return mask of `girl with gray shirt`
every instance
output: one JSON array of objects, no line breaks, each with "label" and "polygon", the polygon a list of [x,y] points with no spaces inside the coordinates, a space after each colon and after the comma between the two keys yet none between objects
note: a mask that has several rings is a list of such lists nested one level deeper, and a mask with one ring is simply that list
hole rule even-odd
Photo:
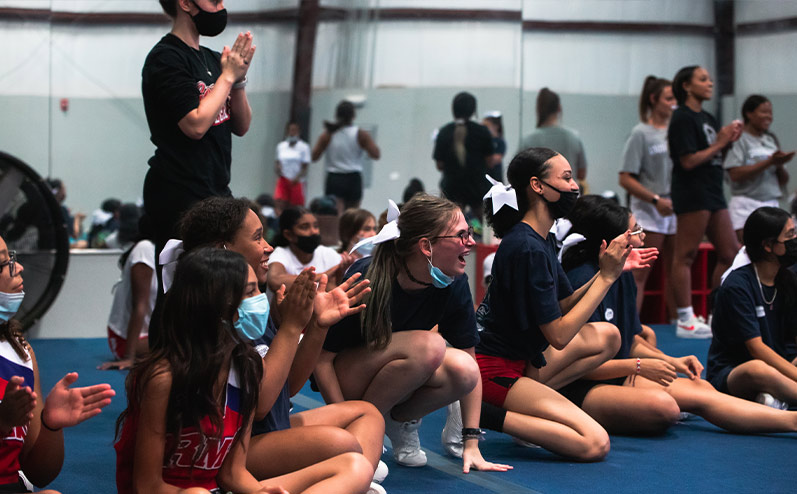
[{"label": "girl with gray shirt", "polygon": [[[671,268],[676,221],[670,196],[672,165],[667,146],[667,129],[675,102],[671,81],[650,75],[644,81],[639,103],[640,122],[633,128],[623,150],[622,165],[619,175],[619,184],[630,194],[630,208],[646,234],[646,246],[658,248],[667,273]],[[651,268],[633,271],[637,287],[637,311],[641,310],[646,282]],[[665,285],[667,304],[671,319],[675,317],[674,293]],[[655,343],[655,334],[650,336]]]},{"label": "girl with gray shirt", "polygon": [[776,136],[768,131],[773,119],[772,104],[765,96],[755,94],[748,97],[742,105],[742,113],[744,125],[743,132],[739,140],[735,142],[725,158],[724,165],[729,178],[732,197],[729,204],[732,225],[741,243],[744,224],[749,215],[756,209],[763,206],[778,207],[783,187],[787,184],[789,177],[784,165],[794,157],[794,152],[785,153],[781,150]]}]

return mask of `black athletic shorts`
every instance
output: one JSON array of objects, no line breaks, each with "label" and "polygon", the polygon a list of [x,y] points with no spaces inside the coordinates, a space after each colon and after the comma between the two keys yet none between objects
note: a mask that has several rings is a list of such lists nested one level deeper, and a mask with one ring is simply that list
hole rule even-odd
[{"label": "black athletic shorts", "polygon": [[581,379],[569,384],[558,390],[559,393],[576,405],[581,408],[586,395],[596,386],[605,384],[622,386],[626,378],[624,377],[604,380],[593,380]]},{"label": "black athletic shorts", "polygon": [[362,176],[360,172],[344,173],[333,173],[331,172],[327,174],[325,188],[325,195],[330,195],[341,199],[348,204],[353,204],[359,202],[362,198],[363,193]]}]

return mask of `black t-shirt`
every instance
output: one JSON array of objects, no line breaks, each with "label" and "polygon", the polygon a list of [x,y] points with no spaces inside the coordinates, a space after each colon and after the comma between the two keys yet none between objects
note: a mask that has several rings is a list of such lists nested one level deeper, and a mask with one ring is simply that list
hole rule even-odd
[{"label": "black t-shirt", "polygon": [[715,142],[719,126],[715,118],[706,111],[695,112],[685,105],[681,105],[673,113],[668,130],[668,144],[673,165],[671,194],[675,210],[677,214],[701,210],[718,210],[726,207],[723,191],[722,153],[718,153],[708,160],[688,171],[681,166],[681,157],[706,149]]},{"label": "black t-shirt", "polygon": [[[624,272],[611,287],[604,298],[590,318],[589,322],[601,321],[611,323],[617,327],[621,335],[621,346],[614,359],[624,359],[630,357],[630,349],[636,335],[641,333],[642,327],[636,306],[637,288],[632,272]],[[585,263],[567,272],[568,277],[574,289],[578,289],[592,279],[599,269],[597,265],[590,263]]]},{"label": "black t-shirt", "polygon": [[[712,322],[713,338],[709,349],[707,365],[707,379],[711,380],[729,367],[735,367],[752,359],[744,342],[760,336],[763,342],[788,361],[795,358],[795,328],[786,326],[785,322],[793,323],[797,317],[797,308],[784,306],[782,293],[776,296],[772,307],[764,302],[752,263],[751,264],[737,269],[730,273],[717,292]],[[762,287],[768,300],[774,295],[774,287]]]},{"label": "black t-shirt", "polygon": [[433,159],[443,163],[443,174],[441,182],[441,188],[445,196],[455,202],[462,204],[479,205],[490,186],[484,176],[487,171],[487,157],[494,153],[493,140],[489,130],[484,126],[474,122],[466,121],[467,133],[464,142],[466,152],[464,165],[460,163],[454,150],[453,140],[456,125],[453,121],[441,128],[436,139],[433,155]]},{"label": "black t-shirt", "polygon": [[[256,435],[278,430],[282,430],[290,428],[290,390],[289,383],[286,381],[280,393],[266,417],[262,420],[254,420],[252,428],[252,435]],[[278,330],[269,316],[266,332],[263,337],[253,342],[259,354],[264,357],[272,343],[277,331]],[[269,376],[264,375],[263,379],[269,379]]]},{"label": "black t-shirt", "polygon": [[[439,289],[434,287],[408,292],[403,290],[397,281],[393,281],[391,305],[392,332],[409,330],[431,330],[436,324],[440,334],[455,348],[465,349],[474,347],[479,341],[473,304],[467,277],[464,275],[456,278],[447,288]],[[324,345],[324,349],[336,353],[348,348],[362,347],[366,344],[361,333],[361,318],[359,314],[344,319],[329,329]],[[345,279],[359,272],[364,276],[371,262],[371,256],[356,261],[347,271]]]},{"label": "black t-shirt", "polygon": [[550,234],[544,239],[526,223],[518,222],[503,238],[494,258],[491,281],[484,299],[478,309],[477,317],[482,328],[481,341],[477,348],[477,353],[514,360],[527,360],[538,368],[546,365],[542,353],[549,344],[539,327],[562,316],[559,302],[574,292],[556,256],[554,235]]},{"label": "black t-shirt", "polygon": [[214,123],[200,140],[191,139],[180,130],[177,123],[186,115],[198,107],[200,101],[212,88],[221,73],[220,54],[204,47],[195,50],[184,43],[170,32],[159,41],[147,56],[142,72],[142,90],[146,115],[151,134],[151,140],[156,147],[155,153],[149,161],[150,166],[157,176],[173,185],[181,192],[199,199],[212,196],[230,196],[229,190],[231,155],[231,113],[229,97]]}]

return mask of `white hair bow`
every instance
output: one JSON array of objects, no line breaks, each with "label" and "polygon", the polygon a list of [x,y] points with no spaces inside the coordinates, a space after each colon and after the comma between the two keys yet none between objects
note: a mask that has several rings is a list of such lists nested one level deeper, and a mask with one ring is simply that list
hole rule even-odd
[{"label": "white hair bow", "polygon": [[484,175],[492,185],[489,191],[484,195],[483,200],[490,198],[492,201],[492,206],[493,214],[497,213],[503,206],[508,206],[518,211],[517,196],[515,190],[511,187],[497,181],[488,175]]},{"label": "white hair bow", "polygon": [[363,239],[356,243],[349,252],[352,253],[365,245],[376,245],[381,243],[399,238],[400,234],[397,221],[400,214],[399,209],[395,202],[389,199],[389,203],[387,217],[388,223],[381,229],[377,235]]},{"label": "white hair bow", "polygon": [[162,267],[162,280],[163,292],[166,293],[169,289],[172,283],[174,275],[180,255],[184,252],[183,242],[181,240],[173,239],[169,239],[159,256],[158,262]]},{"label": "white hair bow", "polygon": [[735,270],[745,266],[751,264],[751,261],[746,251],[746,247],[742,246],[735,257],[733,262],[731,266],[722,274],[721,279],[721,284],[725,283],[724,282],[731,272]]},{"label": "white hair bow", "polygon": [[562,247],[558,255],[558,259],[561,264],[563,256],[567,250],[576,245],[586,240],[586,237],[578,233],[571,233],[565,238],[563,242]]}]

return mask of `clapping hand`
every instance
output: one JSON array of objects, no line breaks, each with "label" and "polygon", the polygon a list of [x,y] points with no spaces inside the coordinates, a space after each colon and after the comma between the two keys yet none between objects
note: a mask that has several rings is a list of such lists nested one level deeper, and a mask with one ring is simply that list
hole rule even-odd
[{"label": "clapping hand", "polygon": [[627,271],[639,269],[649,268],[657,258],[658,254],[658,249],[654,247],[648,248],[635,248],[630,251],[623,267],[623,271]]},{"label": "clapping hand", "polygon": [[338,322],[344,318],[358,313],[365,309],[365,304],[359,304],[371,290],[367,279],[357,282],[362,277],[361,273],[355,273],[345,281],[327,293],[326,288],[328,280],[326,275],[321,275],[315,300],[314,313],[318,325],[322,327],[328,327]]},{"label": "clapping hand", "polygon": [[5,435],[14,427],[27,425],[33,417],[33,411],[36,405],[36,395],[29,386],[24,386],[24,378],[17,376],[13,376],[8,382],[4,395],[0,404],[0,431]]},{"label": "clapping hand", "polygon": [[109,384],[100,384],[78,388],[69,388],[78,378],[78,373],[71,372],[58,381],[46,397],[42,414],[43,419],[47,426],[53,429],[59,429],[74,426],[99,414],[102,408],[108,405],[115,393]]}]

